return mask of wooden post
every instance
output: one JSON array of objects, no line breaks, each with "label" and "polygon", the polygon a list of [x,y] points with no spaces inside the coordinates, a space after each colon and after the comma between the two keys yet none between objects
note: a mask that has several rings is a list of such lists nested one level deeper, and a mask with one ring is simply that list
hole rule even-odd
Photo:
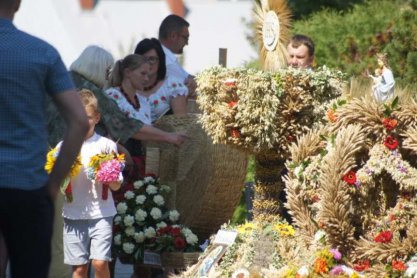
[{"label": "wooden post", "polygon": [[219,48],[219,65],[224,66],[222,67],[227,67],[227,48]]}]

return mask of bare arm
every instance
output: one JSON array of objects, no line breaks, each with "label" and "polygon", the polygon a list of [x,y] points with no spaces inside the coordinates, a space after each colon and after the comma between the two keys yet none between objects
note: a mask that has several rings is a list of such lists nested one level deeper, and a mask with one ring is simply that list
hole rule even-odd
[{"label": "bare arm", "polygon": [[131,137],[138,140],[164,142],[174,144],[178,146],[182,144],[188,137],[186,135],[182,134],[165,132],[166,131],[161,130],[150,125],[143,125],[143,127]]},{"label": "bare arm", "polygon": [[54,199],[58,193],[60,184],[68,174],[73,163],[80,151],[81,146],[85,138],[85,136],[88,130],[88,120],[83,106],[75,90],[71,90],[56,94],[52,98],[65,121],[67,125],[67,129],[60,150],[59,154],[54,167],[49,177],[47,184],[49,191]]},{"label": "bare arm", "polygon": [[177,96],[173,98],[172,98],[170,103],[173,114],[178,115],[185,115],[187,112],[187,96]]}]

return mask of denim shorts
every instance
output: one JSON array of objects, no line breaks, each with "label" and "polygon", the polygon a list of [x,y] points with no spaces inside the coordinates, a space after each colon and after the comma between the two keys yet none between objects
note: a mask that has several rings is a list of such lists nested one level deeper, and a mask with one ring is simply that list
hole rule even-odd
[{"label": "denim shorts", "polygon": [[112,228],[113,217],[104,217],[106,218],[79,220],[73,220],[64,218],[64,230],[63,234],[64,248],[64,263],[70,265],[82,265],[86,264],[91,260],[111,261]]}]

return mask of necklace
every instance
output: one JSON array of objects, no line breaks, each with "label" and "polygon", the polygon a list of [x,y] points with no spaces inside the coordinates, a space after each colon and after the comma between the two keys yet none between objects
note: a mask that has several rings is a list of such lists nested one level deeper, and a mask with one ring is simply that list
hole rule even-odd
[{"label": "necklace", "polygon": [[145,87],[144,86],[144,91],[148,91],[154,88],[157,84],[159,80],[156,80],[152,85]]},{"label": "necklace", "polygon": [[134,109],[138,111],[140,108],[140,103],[138,98],[136,94],[134,95],[134,99],[136,103],[133,103],[130,99],[126,92],[124,91],[122,86],[120,86],[120,90],[121,92],[124,96],[128,102]]}]

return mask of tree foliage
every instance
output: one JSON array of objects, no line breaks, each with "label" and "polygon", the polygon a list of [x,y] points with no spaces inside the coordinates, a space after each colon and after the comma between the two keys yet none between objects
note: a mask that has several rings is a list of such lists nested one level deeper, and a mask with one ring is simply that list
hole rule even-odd
[{"label": "tree foliage", "polygon": [[363,2],[365,0],[317,0],[313,1],[309,0],[289,0],[289,5],[293,13],[295,19],[305,18],[307,16],[311,14],[319,11],[325,8],[340,11],[344,11],[349,9],[355,4]]},{"label": "tree foliage", "polygon": [[311,36],[316,45],[316,59],[319,65],[325,65],[338,68],[350,75],[359,75],[376,67],[376,52],[387,52],[390,66],[393,70],[396,81],[402,85],[410,85],[417,87],[417,60],[417,1],[393,0],[369,0],[362,4],[356,5],[348,12],[343,13],[328,9],[319,12],[304,20],[294,22],[293,33],[301,33]]}]

